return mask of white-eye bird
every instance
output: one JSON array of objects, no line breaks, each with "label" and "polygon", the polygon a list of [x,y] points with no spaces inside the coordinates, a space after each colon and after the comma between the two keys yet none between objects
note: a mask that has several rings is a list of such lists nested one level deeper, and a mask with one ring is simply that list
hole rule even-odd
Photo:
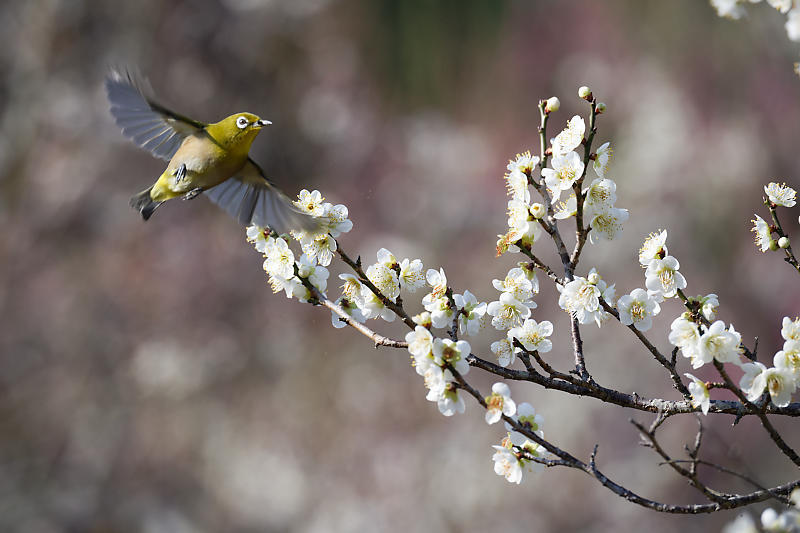
[{"label": "white-eye bird", "polygon": [[272,123],[248,112],[237,113],[210,125],[184,116],[165,108],[146,96],[130,74],[112,71],[105,81],[111,112],[124,135],[159,158],[169,161],[167,168],[152,186],[131,198],[130,205],[139,211],[146,221],[164,201],[179,197],[188,200],[202,193],[238,220],[240,224],[268,227],[280,234],[295,230],[315,231],[321,227],[322,220],[302,212],[293,205],[290,199],[266,178],[262,170],[249,156],[251,144],[261,129]]}]

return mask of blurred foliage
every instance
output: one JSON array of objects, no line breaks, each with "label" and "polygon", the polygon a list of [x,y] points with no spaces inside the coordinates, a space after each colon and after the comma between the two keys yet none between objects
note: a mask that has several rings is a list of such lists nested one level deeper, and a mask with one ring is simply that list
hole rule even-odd
[{"label": "blurred foliage", "polygon": [[[622,294],[643,283],[635,255],[644,235],[662,226],[669,229],[669,247],[690,282],[689,294],[717,292],[725,319],[769,353],[777,346],[780,317],[797,314],[798,285],[780,259],[755,252],[747,222],[760,206],[761,186],[772,178],[798,186],[800,109],[791,63],[798,52],[785,43],[779,17],[760,4],[746,22],[723,21],[704,1],[568,0],[558,2],[277,0],[171,1],[30,0],[0,3],[0,226],[0,414],[0,530],[19,532],[482,531],[486,530],[699,531],[716,530],[732,516],[678,517],[657,515],[621,501],[584,476],[551,470],[517,488],[492,473],[490,446],[502,437],[470,404],[466,415],[444,420],[426,399],[405,353],[378,351],[350,331],[332,330],[328,313],[272,294],[243,230],[203,199],[166,206],[145,225],[126,202],[161,172],[163,164],[124,140],[108,114],[101,81],[111,65],[132,65],[148,77],[159,99],[179,111],[209,121],[243,109],[274,121],[257,139],[252,155],[287,192],[318,188],[333,202],[347,204],[356,227],[341,244],[368,263],[381,245],[444,270],[456,291],[468,288],[483,301],[496,298],[489,280],[502,277],[516,257],[494,258],[494,241],[505,225],[504,170],[508,157],[537,145],[537,99],[560,95],[563,109],[551,121],[555,129],[582,108],[574,90],[587,83],[608,106],[597,139],[614,143],[619,205],[632,211],[621,241],[586,249],[586,270],[593,264]],[[512,383],[515,400],[530,400],[545,417],[548,435],[582,458],[599,442],[602,469],[650,498],[693,502],[685,484],[661,469],[618,410]],[[616,329],[585,330],[589,366],[601,382],[642,393],[673,395],[660,369]],[[708,429],[708,454],[752,474],[765,484],[788,473],[754,426],[714,420]],[[556,323],[554,365],[569,366],[568,322],[555,305],[555,291],[545,286],[536,312]],[[693,419],[671,426],[675,454],[693,434]],[[667,305],[653,331],[664,330],[681,309]],[[485,354],[497,334],[487,329],[472,345]],[[404,331],[396,324],[375,326],[397,337]]]}]

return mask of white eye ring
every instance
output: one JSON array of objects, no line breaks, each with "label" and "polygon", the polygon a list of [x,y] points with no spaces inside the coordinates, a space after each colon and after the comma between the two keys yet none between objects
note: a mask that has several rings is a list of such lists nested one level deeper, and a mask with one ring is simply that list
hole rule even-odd
[{"label": "white eye ring", "polygon": [[241,116],[237,119],[236,124],[238,128],[243,129],[247,127],[249,123],[248,119],[243,116]]}]

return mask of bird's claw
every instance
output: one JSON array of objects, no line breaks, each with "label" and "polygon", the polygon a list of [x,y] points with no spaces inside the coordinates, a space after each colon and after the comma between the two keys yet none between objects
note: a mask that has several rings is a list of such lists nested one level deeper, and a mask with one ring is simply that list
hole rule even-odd
[{"label": "bird's claw", "polygon": [[182,163],[174,172],[175,180],[176,184],[180,183],[186,178],[187,172],[187,168],[185,163]]},{"label": "bird's claw", "polygon": [[203,192],[203,189],[198,187],[191,190],[184,194],[182,198],[184,201],[193,199]]}]

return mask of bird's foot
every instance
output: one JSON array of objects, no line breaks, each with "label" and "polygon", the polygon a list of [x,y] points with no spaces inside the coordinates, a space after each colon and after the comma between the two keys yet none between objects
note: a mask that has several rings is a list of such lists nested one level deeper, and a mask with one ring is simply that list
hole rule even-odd
[{"label": "bird's foot", "polygon": [[203,189],[198,187],[191,190],[182,196],[182,200],[186,201],[187,200],[192,200],[203,192]]},{"label": "bird's foot", "polygon": [[187,172],[187,168],[185,163],[182,163],[174,172],[175,180],[176,184],[180,183],[186,178]]}]

